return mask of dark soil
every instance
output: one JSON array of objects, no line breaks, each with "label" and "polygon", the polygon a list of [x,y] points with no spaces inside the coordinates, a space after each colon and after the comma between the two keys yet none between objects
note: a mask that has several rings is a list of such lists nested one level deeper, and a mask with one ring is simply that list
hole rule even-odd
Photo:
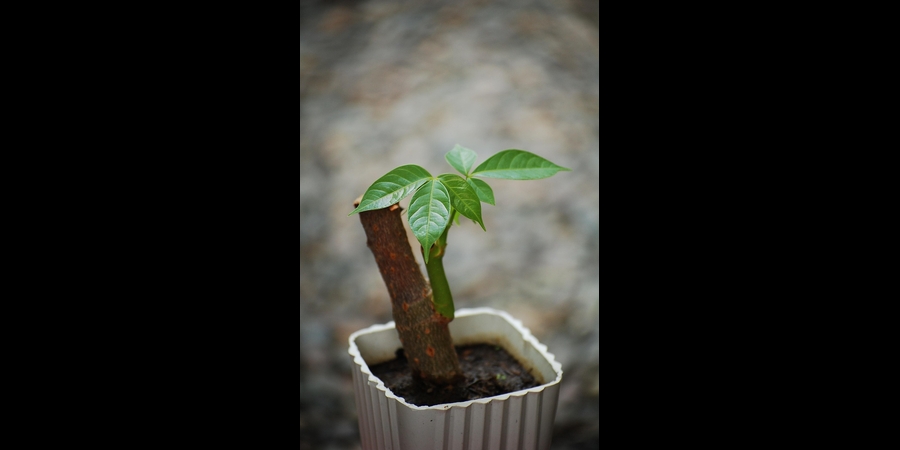
[{"label": "dark soil", "polygon": [[534,387],[540,384],[523,366],[502,347],[489,344],[475,344],[455,347],[458,355],[465,382],[455,386],[435,386],[413,377],[402,348],[398,350],[396,359],[370,366],[372,373],[382,381],[396,396],[401,397],[408,403],[418,406],[430,406],[447,403],[459,402],[500,395]]}]

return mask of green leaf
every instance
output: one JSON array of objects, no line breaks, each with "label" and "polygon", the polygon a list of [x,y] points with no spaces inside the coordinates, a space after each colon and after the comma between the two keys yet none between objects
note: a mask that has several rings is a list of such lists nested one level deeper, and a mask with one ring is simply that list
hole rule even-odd
[{"label": "green leaf", "polygon": [[445,185],[439,179],[429,179],[412,196],[408,209],[408,220],[412,231],[424,249],[423,255],[427,264],[431,246],[436,242],[447,226],[450,218],[450,195]]},{"label": "green leaf", "polygon": [[456,144],[454,148],[445,155],[445,158],[449,164],[455,168],[464,175],[468,175],[478,155],[474,151]]},{"label": "green leaf", "polygon": [[350,215],[360,212],[388,207],[400,201],[428,180],[432,178],[431,174],[421,167],[416,165],[403,165],[392,170],[377,180],[368,188],[358,206]]},{"label": "green leaf", "polygon": [[481,202],[475,190],[461,176],[454,174],[442,174],[437,177],[447,188],[449,193],[452,206],[462,215],[476,222],[486,231],[482,218],[481,209]]},{"label": "green leaf", "polygon": [[550,177],[559,171],[570,171],[570,169],[559,166],[539,156],[523,150],[510,149],[499,152],[486,160],[475,169],[470,176],[517,180],[532,180]]},{"label": "green leaf", "polygon": [[492,189],[485,181],[479,179],[473,178],[468,178],[466,181],[473,189],[476,193],[479,199],[483,202],[493,205],[495,205],[494,197]]}]

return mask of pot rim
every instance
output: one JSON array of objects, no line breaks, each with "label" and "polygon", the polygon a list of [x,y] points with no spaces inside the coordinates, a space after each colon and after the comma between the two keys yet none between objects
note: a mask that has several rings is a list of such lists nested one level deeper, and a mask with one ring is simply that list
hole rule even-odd
[{"label": "pot rim", "polygon": [[506,400],[512,397],[521,397],[531,393],[540,393],[546,388],[560,383],[563,373],[561,364],[555,360],[555,356],[547,351],[547,347],[539,342],[521,322],[504,311],[486,307],[479,307],[475,308],[464,308],[456,310],[455,318],[484,314],[500,316],[516,329],[522,336],[524,340],[530,343],[551,366],[556,374],[555,379],[535,387],[504,394],[472,400],[428,406],[419,406],[408,403],[401,397],[397,397],[380,379],[373,375],[360,353],[355,341],[358,336],[395,328],[395,322],[391,321],[384,324],[376,324],[352,333],[349,337],[349,353],[367,379],[372,384],[388,398],[395,400],[411,409],[420,410],[446,410],[452,407],[467,407],[472,404],[477,403],[485,404],[495,400]]}]

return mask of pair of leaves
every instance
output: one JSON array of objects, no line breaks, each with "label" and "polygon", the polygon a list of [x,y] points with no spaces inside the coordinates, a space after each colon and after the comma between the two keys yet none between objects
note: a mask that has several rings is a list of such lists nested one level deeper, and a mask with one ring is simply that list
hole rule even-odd
[{"label": "pair of leaves", "polygon": [[516,180],[531,180],[547,178],[560,171],[570,171],[570,169],[559,166],[541,157],[526,151],[513,149],[501,151],[487,159],[474,170],[470,172],[471,168],[477,156],[476,152],[461,146],[457,145],[444,156],[448,163],[466,176]]},{"label": "pair of leaves", "polygon": [[427,264],[431,247],[440,237],[449,224],[452,215],[451,206],[462,215],[467,217],[477,222],[485,229],[481,216],[481,207],[479,199],[475,193],[462,177],[454,174],[444,174],[428,180],[412,195],[408,209],[408,219],[411,229],[425,250],[423,254]]},{"label": "pair of leaves", "polygon": [[560,171],[570,171],[528,151],[512,149],[502,151],[490,157],[472,171],[477,156],[475,152],[457,144],[444,158],[463,175],[443,174],[435,177],[422,167],[415,165],[400,166],[378,179],[368,188],[358,206],[350,215],[365,211],[384,208],[393,205],[412,193],[408,211],[408,219],[411,229],[424,249],[423,255],[427,264],[431,246],[438,240],[450,223],[453,210],[476,222],[485,230],[481,212],[481,203],[495,204],[492,190],[487,183],[474,177],[525,180],[546,178]]}]

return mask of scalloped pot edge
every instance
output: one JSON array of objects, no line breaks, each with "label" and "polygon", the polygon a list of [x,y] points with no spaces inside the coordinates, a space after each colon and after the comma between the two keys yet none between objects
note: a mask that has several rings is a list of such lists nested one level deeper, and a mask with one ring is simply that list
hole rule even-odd
[{"label": "scalloped pot edge", "polygon": [[369,369],[368,364],[375,364],[392,359],[401,345],[393,322],[371,326],[353,333],[349,338],[349,353],[353,362],[353,382],[363,450],[416,450],[439,449],[466,450],[549,450],[563,370],[552,354],[520,322],[505,312],[489,308],[458,309],[449,327],[455,345],[489,343],[502,346],[522,363],[543,384],[533,388],[476,400],[430,406],[416,406],[393,394]]}]

